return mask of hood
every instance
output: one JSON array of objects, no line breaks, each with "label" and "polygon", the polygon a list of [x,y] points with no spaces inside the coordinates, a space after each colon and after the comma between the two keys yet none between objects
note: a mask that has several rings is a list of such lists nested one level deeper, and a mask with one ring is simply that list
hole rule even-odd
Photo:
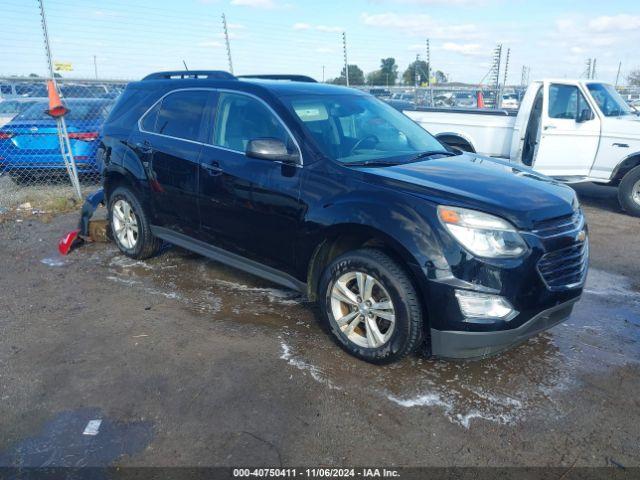
[{"label": "hood", "polygon": [[504,161],[472,154],[463,154],[458,156],[433,159],[402,165],[374,168],[358,167],[364,174],[365,181],[380,184],[424,198],[435,203],[472,208],[506,218],[519,228],[530,229],[537,222],[571,214],[574,210],[575,192],[569,187],[537,173],[530,169],[516,166]]},{"label": "hood", "polygon": [[626,116],[614,117],[607,117],[602,120],[602,136],[639,141],[640,141],[640,116],[634,115],[624,115]]}]

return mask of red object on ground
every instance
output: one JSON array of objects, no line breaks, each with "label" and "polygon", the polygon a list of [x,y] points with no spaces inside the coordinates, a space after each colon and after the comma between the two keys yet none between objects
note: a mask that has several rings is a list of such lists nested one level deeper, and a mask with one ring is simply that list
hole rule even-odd
[{"label": "red object on ground", "polygon": [[61,255],[67,255],[78,238],[80,231],[78,228],[77,230],[73,230],[69,232],[60,240],[58,244],[58,249]]},{"label": "red object on ground", "polygon": [[49,109],[45,112],[49,115],[55,118],[60,117],[66,114],[68,110],[62,103],[53,81],[49,80],[47,84],[49,103]]},{"label": "red object on ground", "polygon": [[478,91],[477,94],[477,108],[485,108],[484,100],[482,91]]}]

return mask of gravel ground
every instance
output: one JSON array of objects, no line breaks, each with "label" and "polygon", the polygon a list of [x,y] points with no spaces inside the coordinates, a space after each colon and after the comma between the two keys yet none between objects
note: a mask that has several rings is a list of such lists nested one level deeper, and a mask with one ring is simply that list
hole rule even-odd
[{"label": "gravel ground", "polygon": [[[578,186],[591,231],[592,267],[585,292],[569,321],[500,356],[478,362],[446,362],[415,355],[391,366],[377,367],[363,363],[341,352],[318,325],[316,308],[292,293],[174,247],[144,263],[122,257],[112,244],[90,244],[61,259],[55,252],[56,240],[78,220],[75,214],[58,215],[46,223],[31,215],[1,223],[0,333],[0,465],[84,465],[187,466],[238,465],[531,466],[640,466],[640,243],[640,219],[620,214],[611,188]],[[82,435],[88,421],[102,419],[97,436]]]}]

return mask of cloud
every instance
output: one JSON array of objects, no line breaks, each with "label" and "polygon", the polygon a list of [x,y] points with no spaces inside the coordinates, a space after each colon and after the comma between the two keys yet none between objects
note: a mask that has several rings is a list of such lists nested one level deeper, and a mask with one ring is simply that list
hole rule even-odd
[{"label": "cloud", "polygon": [[240,6],[245,6],[257,8],[270,9],[275,8],[276,6],[273,0],[231,0],[231,5]]},{"label": "cloud", "polygon": [[294,24],[292,28],[295,30],[315,30],[323,32],[330,32],[334,33],[337,32],[341,32],[345,29],[339,26],[318,25],[314,25],[307,23],[299,22]]},{"label": "cloud", "polygon": [[588,27],[591,31],[598,32],[611,32],[626,31],[640,29],[640,16],[637,16],[625,14],[620,14],[613,16],[603,16],[597,17],[589,21]]},{"label": "cloud", "polygon": [[316,47],[314,51],[318,53],[333,53],[334,51],[333,49],[326,47]]},{"label": "cloud", "polygon": [[419,35],[435,39],[469,39],[476,38],[480,36],[477,26],[473,24],[447,24],[434,20],[431,16],[424,14],[401,14],[390,12],[385,13],[375,14],[362,13],[361,20],[365,25],[373,27],[402,30],[407,33],[414,35]]},{"label": "cloud", "polygon": [[467,56],[485,55],[488,52],[482,51],[480,44],[460,44],[452,42],[447,42],[442,45],[442,49],[446,51],[458,53]]}]

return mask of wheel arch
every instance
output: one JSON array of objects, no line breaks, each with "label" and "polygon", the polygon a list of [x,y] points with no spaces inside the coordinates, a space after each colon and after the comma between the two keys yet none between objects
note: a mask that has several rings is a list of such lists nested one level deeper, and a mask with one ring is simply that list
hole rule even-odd
[{"label": "wheel arch", "polygon": [[467,152],[476,153],[476,151],[473,140],[465,134],[458,132],[441,132],[436,135],[436,139],[450,146],[459,148]]},{"label": "wheel arch", "polygon": [[631,154],[625,157],[614,169],[612,173],[610,183],[614,185],[619,184],[623,177],[630,171],[636,167],[640,165],[640,151]]},{"label": "wheel arch", "polygon": [[307,294],[310,300],[314,301],[317,299],[320,280],[324,268],[340,255],[348,251],[367,247],[380,249],[399,262],[404,266],[418,292],[423,291],[423,286],[419,276],[415,273],[418,262],[408,249],[395,239],[386,233],[374,227],[352,223],[344,223],[329,227],[323,231],[317,244],[308,262],[307,273]]}]

